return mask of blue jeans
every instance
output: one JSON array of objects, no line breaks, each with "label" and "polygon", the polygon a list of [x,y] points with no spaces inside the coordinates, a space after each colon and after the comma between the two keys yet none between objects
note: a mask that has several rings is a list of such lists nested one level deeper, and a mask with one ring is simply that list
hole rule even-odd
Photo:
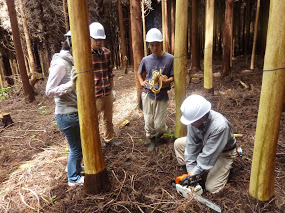
[{"label": "blue jeans", "polygon": [[68,159],[67,170],[68,170],[67,174],[69,183],[70,182],[75,182],[80,179],[81,175],[80,176],[81,168],[82,152],[80,134],[80,129],[79,124],[78,113],[72,113],[68,114],[56,114],[55,117],[56,122],[60,130],[64,133],[70,147],[70,151]]}]

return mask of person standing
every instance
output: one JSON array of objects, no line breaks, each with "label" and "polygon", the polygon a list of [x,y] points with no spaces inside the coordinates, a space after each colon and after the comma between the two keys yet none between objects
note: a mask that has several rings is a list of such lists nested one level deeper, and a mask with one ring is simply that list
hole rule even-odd
[{"label": "person standing", "polygon": [[112,64],[110,60],[110,52],[107,48],[103,47],[104,41],[106,38],[104,27],[98,22],[92,22],[89,27],[91,40],[92,58],[92,62],[94,67],[95,93],[96,107],[98,115],[102,114],[103,125],[103,129],[104,145],[119,145],[122,143],[119,141],[114,139],[115,137],[114,129],[112,120],[113,112],[113,101],[115,101],[116,93],[114,89],[114,85],[113,78],[114,77]]},{"label": "person standing", "polygon": [[[167,91],[171,89],[170,85],[174,80],[173,64],[174,56],[168,53],[162,51],[162,44],[163,38],[161,32],[156,28],[152,28],[147,32],[146,37],[146,41],[152,54],[143,58],[140,64],[138,72],[138,76],[140,83],[142,87],[142,91],[141,98],[144,116],[145,124],[146,137],[150,139],[150,144],[148,148],[149,152],[153,151],[157,143],[160,138],[167,130],[166,120],[167,112],[167,102],[169,99]],[[168,78],[162,77],[162,87],[159,92],[155,94],[151,88],[150,82],[153,77],[154,71],[159,72]],[[155,89],[158,89],[158,85],[156,85]]]},{"label": "person standing", "polygon": [[174,144],[174,148],[178,164],[182,166],[184,170],[184,172],[190,176],[202,174],[208,170],[205,186],[206,190],[212,193],[217,193],[226,185],[234,159],[237,155],[236,148],[236,141],[232,131],[231,123],[221,114],[211,109],[211,103],[203,97],[199,95],[191,95],[185,99],[181,106],[181,113],[182,111],[181,122],[185,125],[187,125],[187,136],[175,140]]},{"label": "person standing", "polygon": [[77,102],[77,98],[75,88],[76,76],[74,66],[73,58],[71,54],[71,35],[70,31],[65,34],[66,40],[63,44],[60,52],[53,55],[49,70],[49,75],[47,83],[45,92],[47,96],[54,96],[55,104],[55,119],[57,124],[60,129],[64,134],[68,142],[70,149],[67,166],[68,185],[71,186],[78,185],[82,185],[84,182],[84,176],[81,176],[82,166],[81,168],[82,153],[79,122],[78,115]]}]

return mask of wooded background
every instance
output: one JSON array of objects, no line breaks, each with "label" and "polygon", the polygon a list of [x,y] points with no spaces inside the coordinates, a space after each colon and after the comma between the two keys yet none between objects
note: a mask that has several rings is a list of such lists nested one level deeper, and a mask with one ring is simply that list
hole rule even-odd
[{"label": "wooded background", "polygon": [[[24,52],[26,68],[28,73],[43,73],[44,77],[48,76],[48,69],[51,58],[54,53],[59,51],[64,38],[63,36],[69,29],[68,12],[66,0],[45,1],[25,0],[15,0],[17,19],[19,24],[22,46]],[[128,0],[123,0],[119,2],[116,0],[100,0],[96,1],[89,1],[89,19],[90,23],[98,21],[104,25],[107,36],[105,46],[111,50],[113,63],[115,68],[120,68],[124,61],[127,61],[128,65],[132,65],[133,61],[131,44],[130,9],[130,4]],[[250,66],[250,57],[252,49],[257,1],[251,0],[235,0],[233,6],[233,57],[242,55],[247,56],[246,59]],[[200,70],[203,65],[199,62],[204,56],[205,34],[205,1],[188,0],[188,23],[187,54],[187,58],[190,59],[188,63],[188,68]],[[18,81],[19,71],[12,39],[11,28],[7,21],[9,22],[9,18],[5,0],[0,1],[1,8],[0,31],[0,74],[3,81],[3,86],[12,85]],[[215,1],[214,29],[213,48],[213,60],[221,60],[223,53],[223,37],[225,22],[225,15],[226,1]],[[260,14],[257,35],[256,55],[264,56],[268,21],[269,5],[269,0],[260,0]],[[155,27],[162,30],[162,14],[161,1],[152,0],[154,1],[145,1],[145,18],[146,32],[151,28]],[[164,35],[169,42],[169,47],[168,52],[173,54],[174,50],[174,34],[175,10],[176,0],[166,0],[166,17],[164,21],[167,22],[167,30],[168,34]],[[28,54],[30,49],[32,55]],[[127,57],[120,57],[125,54]],[[122,13],[118,12],[122,9]]]}]

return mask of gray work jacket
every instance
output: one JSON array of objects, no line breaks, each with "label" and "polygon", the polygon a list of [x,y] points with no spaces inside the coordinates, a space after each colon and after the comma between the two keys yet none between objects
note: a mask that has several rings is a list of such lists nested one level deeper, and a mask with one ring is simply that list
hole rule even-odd
[{"label": "gray work jacket", "polygon": [[228,120],[221,114],[212,110],[210,110],[209,116],[202,126],[198,128],[190,125],[187,126],[187,136],[185,154],[186,167],[188,172],[192,171],[196,174],[200,174],[203,170],[210,170],[215,164],[218,158],[222,152],[227,151],[233,149],[236,145],[236,141],[234,136],[232,132],[232,128]]}]

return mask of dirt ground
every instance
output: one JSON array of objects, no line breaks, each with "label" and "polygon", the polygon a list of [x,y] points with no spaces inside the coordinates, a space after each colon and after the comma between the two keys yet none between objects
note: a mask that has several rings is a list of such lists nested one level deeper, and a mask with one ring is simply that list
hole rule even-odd
[{"label": "dirt ground", "polygon": [[[121,70],[115,70],[115,86],[117,94],[117,99],[114,103],[114,122],[117,138],[122,141],[122,145],[118,147],[102,147],[112,191],[94,195],[87,195],[83,186],[68,187],[65,169],[68,155],[68,145],[63,135],[56,126],[54,119],[54,99],[44,96],[45,82],[41,82],[36,85],[36,101],[30,104],[25,104],[22,91],[16,85],[9,98],[0,100],[0,112],[9,112],[15,124],[6,127],[0,126],[0,182],[0,212],[117,212],[214,212],[206,206],[194,200],[186,200],[175,192],[170,185],[171,179],[182,174],[182,170],[177,164],[173,148],[173,134],[175,126],[175,112],[174,87],[170,92],[170,100],[168,104],[168,111],[167,124],[169,128],[168,134],[162,138],[162,143],[151,153],[147,152],[147,145],[148,141],[145,136],[143,113],[136,108],[136,96],[134,74],[130,68],[128,75],[123,74]],[[244,158],[236,158],[228,183],[222,191],[217,194],[204,193],[203,196],[222,207],[223,212],[285,212],[285,147],[284,143],[285,135],[284,127],[285,119],[283,114],[281,120],[276,159],[275,180],[275,196],[268,202],[258,202],[249,195],[248,191],[255,134],[262,77],[262,68],[263,62],[259,60],[259,67],[255,71],[250,72],[244,58],[238,58],[233,61],[233,70],[231,75],[221,82],[218,71],[222,68],[219,61],[214,64],[214,81],[215,95],[206,97],[211,101],[213,109],[225,115],[231,123],[235,133],[243,134],[243,137],[237,138],[238,144],[242,147]],[[203,84],[202,71],[195,73],[191,73],[196,79],[187,86],[187,95],[194,94],[203,94]],[[130,121],[128,125],[119,129],[119,125],[126,119]],[[240,82],[240,80],[250,87],[246,89]]]}]

